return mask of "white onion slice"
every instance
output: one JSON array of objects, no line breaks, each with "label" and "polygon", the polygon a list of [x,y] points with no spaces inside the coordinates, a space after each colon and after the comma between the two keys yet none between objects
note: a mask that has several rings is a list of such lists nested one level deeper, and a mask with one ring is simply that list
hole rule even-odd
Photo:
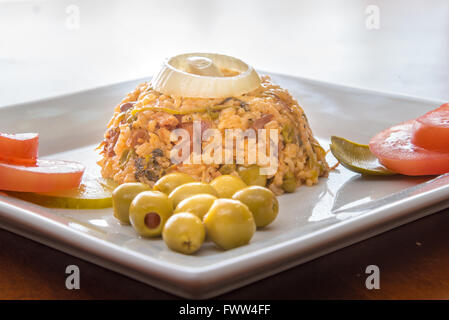
[{"label": "white onion slice", "polygon": [[[252,91],[258,88],[261,82],[257,73],[253,68],[242,61],[236,58],[224,55],[207,53],[190,53],[175,56],[166,60],[163,65],[162,68],[152,80],[151,84],[153,89],[167,95],[185,97],[212,98],[223,98],[241,95]],[[232,76],[224,76],[221,69],[227,69],[238,73],[238,75]]]}]

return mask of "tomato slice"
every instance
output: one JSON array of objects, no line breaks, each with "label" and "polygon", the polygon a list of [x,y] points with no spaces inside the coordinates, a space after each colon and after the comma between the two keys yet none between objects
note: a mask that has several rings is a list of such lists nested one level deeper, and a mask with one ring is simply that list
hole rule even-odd
[{"label": "tomato slice", "polygon": [[27,192],[50,192],[71,189],[79,186],[85,167],[77,162],[72,162],[60,160],[37,160],[35,166],[25,166],[6,163],[0,163],[0,190],[18,191]]},{"label": "tomato slice", "polygon": [[379,161],[386,167],[392,171],[406,175],[436,175],[449,172],[449,152],[441,152],[432,150],[428,150],[421,147],[417,146],[412,143],[412,136],[414,120],[406,122],[392,127],[379,133],[370,140],[369,147],[371,152],[378,157]]},{"label": "tomato slice", "polygon": [[0,161],[13,163],[28,164],[34,164],[36,161],[38,153],[39,137],[37,133],[26,133],[12,134],[0,133]]},{"label": "tomato slice", "polygon": [[441,151],[449,152],[449,103],[447,103],[434,110],[429,112],[422,116],[416,119],[413,128],[412,143],[416,145],[427,149]]}]

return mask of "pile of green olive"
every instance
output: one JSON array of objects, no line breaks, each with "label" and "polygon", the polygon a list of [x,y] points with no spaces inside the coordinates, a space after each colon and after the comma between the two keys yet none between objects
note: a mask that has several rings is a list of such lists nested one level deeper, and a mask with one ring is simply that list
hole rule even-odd
[{"label": "pile of green olive", "polygon": [[225,250],[248,244],[257,228],[265,227],[276,219],[279,209],[278,200],[270,189],[257,185],[248,185],[242,178],[231,175],[222,175],[212,180],[209,184],[195,181],[191,176],[181,173],[171,173],[160,178],[153,187],[140,183],[125,183],[117,187],[112,194],[114,217],[124,224],[131,224],[139,235],[145,237],[156,237],[161,236],[168,247],[175,251],[186,254],[191,254],[199,250],[206,238],[206,234],[216,245]]}]

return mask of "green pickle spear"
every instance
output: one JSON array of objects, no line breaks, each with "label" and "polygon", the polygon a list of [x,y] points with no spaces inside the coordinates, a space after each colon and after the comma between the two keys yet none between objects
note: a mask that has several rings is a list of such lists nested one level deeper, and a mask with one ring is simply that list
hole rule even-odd
[{"label": "green pickle spear", "polygon": [[330,149],[335,158],[337,158],[343,166],[352,171],[367,175],[393,175],[397,174],[380,164],[377,158],[369,149],[368,145],[359,144],[349,140],[336,136],[332,136],[331,139]]},{"label": "green pickle spear", "polygon": [[8,194],[23,200],[29,201],[33,203],[47,207],[55,208],[78,209],[98,209],[107,208],[112,206],[112,192],[116,183],[97,177],[85,173],[79,187],[75,189],[48,193],[13,192],[8,192]]}]

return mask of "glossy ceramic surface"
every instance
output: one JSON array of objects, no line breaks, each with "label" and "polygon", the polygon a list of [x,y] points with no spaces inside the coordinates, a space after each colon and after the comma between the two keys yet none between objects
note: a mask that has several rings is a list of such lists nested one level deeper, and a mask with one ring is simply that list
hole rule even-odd
[{"label": "glossy ceramic surface", "polygon": [[[449,206],[449,177],[443,176],[433,179],[429,177],[363,177],[340,166],[315,187],[301,187],[295,193],[279,196],[280,212],[275,222],[267,228],[257,232],[249,245],[228,251],[221,251],[208,242],[196,255],[187,256],[170,251],[161,240],[140,239],[131,227],[120,225],[112,216],[112,209],[92,210],[71,210],[49,209],[0,195],[0,223],[2,227],[106,267],[180,296],[192,298],[205,298],[214,296],[265,277]],[[138,80],[86,91],[52,99],[8,107],[0,108],[0,127],[3,132],[40,132],[40,157],[77,160],[86,164],[89,171],[98,175],[99,169],[95,162],[98,158],[95,148],[101,138],[115,105],[142,80]],[[312,129],[324,147],[328,149],[330,135],[336,135],[364,143],[375,133],[389,126],[415,117],[438,106],[441,102],[356,89],[286,76],[273,75],[273,80],[289,90],[296,97],[308,116]],[[336,160],[329,154],[328,159],[332,165]]]}]

